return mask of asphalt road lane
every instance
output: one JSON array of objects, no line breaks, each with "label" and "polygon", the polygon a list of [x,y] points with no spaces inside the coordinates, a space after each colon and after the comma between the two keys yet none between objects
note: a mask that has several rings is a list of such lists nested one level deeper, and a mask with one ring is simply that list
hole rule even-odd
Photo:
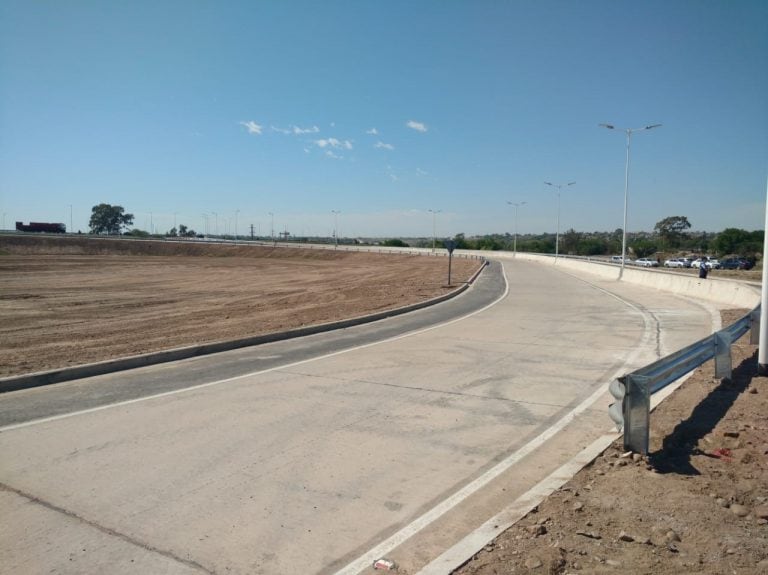
[{"label": "asphalt road lane", "polygon": [[[206,387],[191,388],[85,413],[5,430],[0,433],[0,478],[4,500],[1,536],[2,572],[94,572],[107,561],[111,572],[306,573],[335,572],[397,533],[405,533],[435,507],[491,472],[601,390],[610,376],[630,361],[640,366],[679,341],[692,341],[711,331],[710,311],[679,297],[610,282],[602,284],[525,262],[508,262],[509,295],[496,305],[460,321],[342,353],[285,364]],[[509,494],[558,466],[571,450],[542,443],[543,460],[530,467],[525,459],[514,466],[515,478],[499,475]],[[442,540],[420,527],[394,552],[405,567],[413,570],[441,551]],[[608,426],[604,405],[585,410],[561,441],[567,445],[582,443]],[[475,514],[463,514],[439,531],[458,535],[488,517],[501,491],[473,506]],[[40,515],[53,515],[59,528],[42,529]],[[56,538],[59,529],[79,531],[79,538]],[[33,536],[13,537],[15,529]]]}]

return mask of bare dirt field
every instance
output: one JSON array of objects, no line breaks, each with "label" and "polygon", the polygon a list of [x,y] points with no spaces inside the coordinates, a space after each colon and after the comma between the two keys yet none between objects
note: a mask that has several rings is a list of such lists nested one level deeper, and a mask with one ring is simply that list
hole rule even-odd
[{"label": "bare dirt field", "polygon": [[[768,573],[768,378],[756,376],[757,354],[746,335],[733,348],[734,373],[730,382],[713,379],[713,362],[704,365],[654,411],[651,417],[651,441],[649,457],[623,453],[620,440],[526,517],[495,540],[455,573],[459,575],[606,573],[679,575],[691,573],[716,575]],[[724,312],[723,324],[731,323],[747,311]]]},{"label": "bare dirt field", "polygon": [[447,258],[295,248],[79,238],[51,238],[35,236],[4,236],[0,240],[0,377],[52,369],[207,342],[223,341],[360,316],[441,296],[465,281],[479,268],[479,260],[452,259],[452,288],[447,286]]}]

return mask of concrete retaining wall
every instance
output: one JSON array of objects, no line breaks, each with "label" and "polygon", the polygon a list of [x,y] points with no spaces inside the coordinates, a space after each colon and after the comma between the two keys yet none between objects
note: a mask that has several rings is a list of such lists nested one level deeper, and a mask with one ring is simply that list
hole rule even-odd
[{"label": "concrete retaining wall", "polygon": [[[761,294],[759,285],[737,280],[710,277],[704,280],[693,274],[673,272],[660,269],[650,269],[625,266],[623,278],[619,280],[620,265],[581,258],[558,257],[517,252],[517,258],[546,265],[556,266],[564,271],[571,271],[577,273],[587,273],[608,280],[623,281],[711,302],[722,306],[741,307],[751,309],[760,304]],[[515,256],[509,252],[475,252],[470,253],[483,254],[492,259],[508,260]]]}]

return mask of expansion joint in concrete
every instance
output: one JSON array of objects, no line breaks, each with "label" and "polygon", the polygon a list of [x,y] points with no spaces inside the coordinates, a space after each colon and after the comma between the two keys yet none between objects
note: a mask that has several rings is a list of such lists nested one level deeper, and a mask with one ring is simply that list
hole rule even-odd
[{"label": "expansion joint in concrete", "polygon": [[118,538],[132,545],[172,560],[204,573],[211,575],[216,575],[216,572],[203,566],[196,562],[191,560],[182,558],[169,551],[163,550],[138,540],[130,536],[85,518],[71,511],[35,496],[1,482],[0,483],[0,491],[12,493],[28,501],[65,516],[70,519],[93,528],[109,536]]}]

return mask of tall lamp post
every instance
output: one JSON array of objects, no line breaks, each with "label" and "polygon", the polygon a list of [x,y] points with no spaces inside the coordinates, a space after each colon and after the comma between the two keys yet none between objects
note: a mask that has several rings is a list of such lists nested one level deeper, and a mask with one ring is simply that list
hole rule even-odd
[{"label": "tall lamp post", "polygon": [[273,246],[275,244],[274,227],[274,213],[270,212],[268,213],[271,217],[271,237],[273,242]]},{"label": "tall lamp post", "polygon": [[566,184],[556,184],[549,182],[543,182],[547,185],[557,188],[557,221],[556,244],[556,248],[555,259],[557,260],[559,256],[559,246],[560,224],[560,201],[561,189],[575,184],[577,182],[573,181]]},{"label": "tall lamp post", "polygon": [[625,175],[624,206],[622,237],[622,255],[621,266],[618,278],[622,278],[625,265],[626,255],[627,221],[628,205],[628,184],[630,157],[631,134],[635,132],[648,130],[662,126],[662,124],[649,125],[641,128],[618,128],[610,124],[599,124],[599,126],[612,130],[620,130],[626,132],[626,152]]},{"label": "tall lamp post", "polygon": [[441,213],[441,210],[434,210],[430,209],[428,210],[433,216],[433,235],[432,250],[433,254],[435,252],[436,238],[436,215],[437,213]]},{"label": "tall lamp post", "polygon": [[514,206],[515,210],[514,229],[514,248],[513,257],[516,257],[517,249],[517,233],[518,211],[518,207],[527,204],[527,202],[514,202],[508,201],[507,204]]},{"label": "tall lamp post", "polygon": [[338,210],[331,210],[331,213],[334,214],[334,233],[333,231],[335,248],[336,250],[338,246],[338,214],[341,212]]},{"label": "tall lamp post", "polygon": [[235,244],[237,244],[238,238],[237,220],[238,218],[239,210],[235,210],[234,231],[234,238]]}]

